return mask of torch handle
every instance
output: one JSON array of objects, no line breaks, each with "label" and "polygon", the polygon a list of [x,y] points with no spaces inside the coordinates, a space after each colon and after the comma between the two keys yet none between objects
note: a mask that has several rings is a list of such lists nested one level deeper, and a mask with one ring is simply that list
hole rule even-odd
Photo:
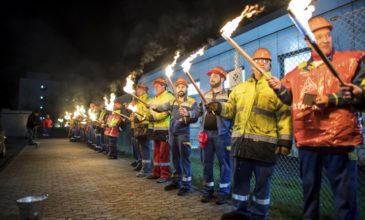
[{"label": "torch handle", "polygon": [[120,113],[119,113],[115,111],[112,111],[113,114],[116,114],[128,120],[131,120],[128,118],[130,117],[124,114]]},{"label": "torch handle", "polygon": [[201,98],[204,103],[205,104],[209,103],[208,102],[203,93],[196,83],[195,80],[194,80],[189,72],[184,72],[185,74],[191,82],[195,88],[198,92]]},{"label": "torch handle", "polygon": [[148,106],[149,105],[137,96],[132,93],[128,93],[131,95],[135,98],[140,102],[146,106],[147,108]]},{"label": "torch handle", "polygon": [[226,36],[223,36],[227,41],[230,44],[250,63],[253,66],[263,75],[267,77],[269,77],[269,75],[255,62],[254,61],[237,43],[231,38]]},{"label": "torch handle", "polygon": [[178,101],[178,96],[176,92],[176,90],[170,77],[167,77],[169,83],[171,87],[173,93],[175,97],[176,101]]}]

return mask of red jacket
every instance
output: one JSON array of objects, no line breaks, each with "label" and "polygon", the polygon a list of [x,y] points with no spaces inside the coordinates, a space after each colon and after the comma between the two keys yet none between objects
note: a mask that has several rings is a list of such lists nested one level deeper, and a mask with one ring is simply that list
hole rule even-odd
[{"label": "red jacket", "polygon": [[112,113],[114,114],[108,116],[107,121],[107,126],[105,128],[104,134],[108,136],[117,137],[120,135],[120,131],[119,128],[122,122],[122,120],[120,116],[116,114]]},{"label": "red jacket", "polygon": [[[361,131],[357,125],[357,119],[350,107],[346,107],[332,106],[320,109],[316,106],[310,106],[303,103],[304,94],[307,93],[319,96],[329,95],[337,99],[338,96],[334,94],[339,92],[340,82],[335,78],[324,64],[320,64],[319,66],[309,65],[305,62],[300,65],[283,78],[282,83],[287,90],[292,94],[292,103],[291,107],[293,118],[293,128],[297,147],[306,146],[354,146],[362,143],[362,138]],[[349,51],[347,52],[335,52],[331,62],[344,82],[351,82],[353,79],[359,64],[365,53],[361,51]]]},{"label": "red jacket", "polygon": [[45,118],[47,119],[44,119],[43,123],[43,127],[46,128],[52,128],[52,123],[53,123],[51,119],[49,118]]}]

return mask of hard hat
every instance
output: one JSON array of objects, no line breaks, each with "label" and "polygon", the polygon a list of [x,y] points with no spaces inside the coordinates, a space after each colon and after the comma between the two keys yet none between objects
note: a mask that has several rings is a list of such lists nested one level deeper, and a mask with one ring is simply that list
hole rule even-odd
[{"label": "hard hat", "polygon": [[326,19],[325,18],[320,16],[315,16],[317,17],[313,17],[308,21],[309,25],[309,26],[312,32],[314,32],[320,29],[325,28],[329,28],[331,30],[333,29],[333,25]]},{"label": "hard hat", "polygon": [[148,89],[147,85],[143,83],[139,83],[138,85],[137,83],[137,88],[142,88],[146,90],[144,91],[148,91]]},{"label": "hard hat", "polygon": [[226,79],[226,75],[227,75],[225,71],[221,66],[218,66],[208,71],[207,75],[208,73],[208,77],[209,76],[213,73],[221,75],[223,77],[225,78],[223,79]]},{"label": "hard hat", "polygon": [[122,105],[121,103],[117,102],[115,102],[113,108],[113,109],[118,110],[116,109],[121,109]]},{"label": "hard hat", "polygon": [[178,78],[175,83],[175,85],[176,87],[181,84],[182,84],[186,87],[188,87],[188,85],[187,81],[183,78]]},{"label": "hard hat", "polygon": [[264,59],[272,61],[271,55],[269,50],[265,48],[258,48],[254,53],[252,58],[255,60],[256,59]]},{"label": "hard hat", "polygon": [[167,85],[166,80],[162,77],[157,77],[157,78],[153,80],[152,84],[154,85],[155,83],[159,83],[165,86]]}]

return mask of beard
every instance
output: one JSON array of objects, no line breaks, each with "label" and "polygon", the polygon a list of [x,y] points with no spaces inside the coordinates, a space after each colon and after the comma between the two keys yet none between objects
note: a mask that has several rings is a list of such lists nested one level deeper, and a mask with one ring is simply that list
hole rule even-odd
[{"label": "beard", "polygon": [[217,83],[212,82],[208,83],[210,84],[211,88],[217,88],[222,84],[219,82],[215,82]]},{"label": "beard", "polygon": [[184,97],[186,93],[183,91],[179,91],[178,94],[179,97]]}]

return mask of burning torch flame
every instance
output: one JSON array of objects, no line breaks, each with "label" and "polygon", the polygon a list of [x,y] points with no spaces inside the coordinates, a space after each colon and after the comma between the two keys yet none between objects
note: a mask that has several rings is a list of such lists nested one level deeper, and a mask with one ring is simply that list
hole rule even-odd
[{"label": "burning torch flame", "polygon": [[73,114],[66,111],[65,114],[64,119],[69,120],[71,119],[72,115]]},{"label": "burning torch flame", "polygon": [[237,17],[231,21],[227,22],[221,30],[220,30],[224,38],[225,37],[230,37],[232,34],[236,29],[244,17],[249,18],[256,14],[261,13],[264,9],[266,7],[262,6],[261,7],[257,4],[253,5],[247,5],[241,15]]},{"label": "burning torch flame", "polygon": [[179,59],[180,53],[181,52],[177,51],[174,57],[174,61],[166,67],[165,72],[165,73],[167,77],[171,77],[171,76],[173,72],[173,68],[176,64],[178,57]]},{"label": "burning torch flame", "polygon": [[[312,0],[291,0],[290,4],[289,2],[288,10],[295,15],[296,19],[300,22],[305,30],[308,34],[309,39],[313,42],[315,42],[315,38],[309,26],[308,21],[312,16],[313,13],[315,9],[315,6],[311,5]],[[305,35],[306,34],[302,32],[302,34],[304,34]]]},{"label": "burning torch flame", "polygon": [[85,109],[84,106],[80,105],[77,105],[73,115],[74,115],[73,118],[77,118],[79,116],[86,117],[85,113]]},{"label": "burning torch flame", "polygon": [[131,75],[129,75],[126,80],[127,80],[126,83],[126,84],[123,89],[126,93],[132,94],[136,91],[133,89],[134,82],[131,77]]},{"label": "burning torch flame", "polygon": [[127,108],[133,112],[137,112],[137,105],[135,105],[129,104]]},{"label": "burning torch flame", "polygon": [[107,97],[104,96],[104,101],[105,107],[108,111],[112,111],[113,110],[114,102],[114,101],[116,97],[114,93],[111,93],[110,96],[110,102]]},{"label": "burning torch flame", "polygon": [[190,56],[183,62],[181,66],[183,67],[184,72],[189,72],[191,65],[191,61],[195,59],[198,56],[202,56],[204,53],[205,47],[203,47],[195,53]]},{"label": "burning torch flame", "polygon": [[97,117],[96,112],[95,112],[90,109],[88,109],[88,113],[89,117],[92,121],[96,121]]},{"label": "burning torch flame", "polygon": [[63,123],[64,119],[60,118],[58,118],[58,121],[61,123]]}]

